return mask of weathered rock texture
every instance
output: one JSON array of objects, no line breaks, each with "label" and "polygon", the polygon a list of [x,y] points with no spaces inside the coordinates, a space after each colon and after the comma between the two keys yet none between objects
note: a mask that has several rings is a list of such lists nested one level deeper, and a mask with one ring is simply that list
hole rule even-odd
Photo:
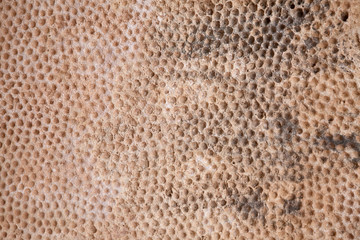
[{"label": "weathered rock texture", "polygon": [[256,239],[360,239],[360,2],[356,0],[273,0],[195,1],[57,0],[36,1],[26,0],[0,0],[0,239]]}]

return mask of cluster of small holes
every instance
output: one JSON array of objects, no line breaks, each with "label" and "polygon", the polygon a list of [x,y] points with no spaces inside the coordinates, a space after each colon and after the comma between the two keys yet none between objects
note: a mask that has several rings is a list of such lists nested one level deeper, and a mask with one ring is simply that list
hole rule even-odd
[{"label": "cluster of small holes", "polygon": [[353,18],[348,2],[307,0],[191,1],[104,0],[98,1],[83,0],[17,1],[12,3],[0,1],[0,239],[171,239],[357,239],[360,235],[360,177],[359,92],[355,61],[358,54],[353,54],[350,29]]}]

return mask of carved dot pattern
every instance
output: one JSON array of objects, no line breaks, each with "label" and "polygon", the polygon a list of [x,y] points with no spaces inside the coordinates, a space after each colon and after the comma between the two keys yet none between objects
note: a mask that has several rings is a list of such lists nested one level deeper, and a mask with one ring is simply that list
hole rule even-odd
[{"label": "carved dot pattern", "polygon": [[360,239],[360,233],[360,24],[360,2],[355,0],[235,0],[231,1],[193,0],[20,0],[14,1],[0,0],[0,239],[261,239]]}]

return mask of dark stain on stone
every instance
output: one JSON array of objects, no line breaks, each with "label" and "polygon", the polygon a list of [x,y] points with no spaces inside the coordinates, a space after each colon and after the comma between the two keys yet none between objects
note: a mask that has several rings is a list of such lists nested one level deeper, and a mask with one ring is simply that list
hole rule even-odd
[{"label": "dark stain on stone", "polygon": [[293,199],[291,200],[285,200],[284,207],[285,210],[287,214],[293,214],[297,212],[301,209],[302,205],[301,201],[297,199]]},{"label": "dark stain on stone", "polygon": [[[240,194],[237,189],[227,189],[227,193],[228,197],[227,200],[223,199],[229,207],[234,207],[240,215],[243,220],[256,221],[260,221],[264,225],[265,223],[264,208],[266,208],[266,205],[262,199],[262,188],[257,188],[246,194]],[[221,204],[222,206],[226,206],[225,204]]]},{"label": "dark stain on stone", "polygon": [[342,145],[345,147],[350,147],[360,154],[360,143],[356,141],[356,137],[355,134],[353,134],[347,137],[339,134],[340,135],[333,136],[331,135],[322,137],[322,140],[324,140],[325,147],[329,148],[330,149],[335,150],[336,146],[341,145]]},{"label": "dark stain on stone", "polygon": [[248,213],[253,210],[255,211],[257,216],[257,211],[259,211],[264,205],[264,204],[261,200],[259,195],[257,194],[247,197],[244,197],[242,202],[239,203],[238,208],[239,211],[243,211],[247,213]]},{"label": "dark stain on stone", "polygon": [[292,121],[291,120],[290,118],[284,119],[286,118],[280,117],[281,118],[276,118],[274,121],[274,127],[280,130],[280,134],[276,137],[282,142],[288,142],[292,140],[292,136],[293,138],[296,134],[299,127],[296,119]]},{"label": "dark stain on stone", "polygon": [[[340,134],[334,135],[336,136],[330,135],[326,135],[325,136],[324,131],[319,131],[317,135],[317,139],[322,142],[321,146],[325,149],[336,151],[337,151],[336,147],[338,146],[349,147],[356,151],[359,156],[360,154],[360,143],[356,141],[356,136],[354,133],[349,136],[345,136]],[[360,158],[354,158],[349,161],[354,164],[354,168],[356,169],[359,167],[360,159]],[[319,144],[317,141],[315,144]]]},{"label": "dark stain on stone", "polygon": [[315,37],[311,38],[313,37],[310,37],[308,38],[304,41],[307,48],[310,49],[314,47],[316,47],[319,42],[319,38]]}]

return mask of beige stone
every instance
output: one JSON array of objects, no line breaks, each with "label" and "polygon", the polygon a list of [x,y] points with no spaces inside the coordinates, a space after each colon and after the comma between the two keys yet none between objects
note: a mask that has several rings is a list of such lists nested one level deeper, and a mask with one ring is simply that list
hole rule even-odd
[{"label": "beige stone", "polygon": [[0,239],[297,239],[360,239],[360,231],[360,4],[359,0],[235,0],[231,1],[191,0],[32,0],[0,1]]}]

